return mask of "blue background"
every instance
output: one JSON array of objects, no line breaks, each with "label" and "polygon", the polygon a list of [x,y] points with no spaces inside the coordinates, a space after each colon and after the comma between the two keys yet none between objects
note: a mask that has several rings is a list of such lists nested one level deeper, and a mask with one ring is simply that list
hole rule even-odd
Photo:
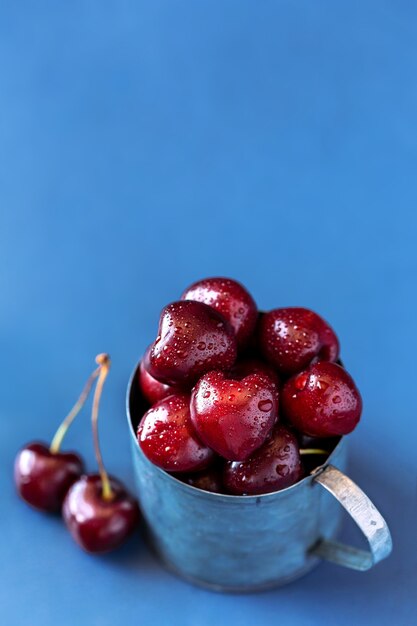
[{"label": "blue background", "polygon": [[[277,624],[417,624],[416,485],[416,402],[415,398],[417,227],[417,12],[415,2],[382,0],[365,2],[299,1],[182,1],[119,2],[1,3],[0,14],[0,414],[1,515],[0,548],[0,604],[3,623],[9,626],[148,624],[178,626]],[[49,439],[80,389],[98,351],[110,351],[114,367],[105,392],[101,420],[102,451],[109,469],[133,487],[124,410],[124,391],[131,368],[155,333],[159,310],[195,278],[220,274],[236,277],[247,285],[262,308],[290,305],[310,306],[331,321],[341,337],[343,357],[363,393],[365,408],[362,422],[351,438],[351,474],[383,511],[392,529],[395,547],[392,557],[365,575],[326,564],[297,583],[272,592],[249,596],[222,596],[188,586],[164,571],[138,537],[116,554],[96,559],[77,550],[60,521],[31,511],[15,496],[10,473],[17,448],[31,438]],[[86,413],[72,429],[66,445],[78,447],[95,469]],[[347,522],[343,539],[357,540],[354,529]]]}]

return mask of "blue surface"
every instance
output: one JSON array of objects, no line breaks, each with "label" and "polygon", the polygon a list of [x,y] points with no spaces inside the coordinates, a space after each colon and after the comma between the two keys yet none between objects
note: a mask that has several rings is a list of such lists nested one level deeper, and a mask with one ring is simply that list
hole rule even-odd
[{"label": "blue surface", "polygon": [[[2,623],[12,626],[147,624],[181,626],[361,624],[417,624],[416,479],[416,402],[415,398],[417,181],[417,7],[412,1],[326,2],[264,1],[187,2],[154,0],[146,2],[1,3],[0,14],[0,344],[0,473],[2,500],[0,543],[0,602]],[[299,582],[273,592],[243,597],[221,596],[193,588],[165,572],[138,538],[112,557],[92,558],[77,550],[60,522],[29,510],[15,496],[10,476],[16,448],[31,438],[49,438],[82,385],[97,351],[110,351],[114,366],[104,397],[101,428],[104,457],[111,471],[133,485],[123,394],[131,368],[155,332],[158,310],[197,277],[228,274],[245,282],[262,308],[298,304],[312,307],[329,319],[340,334],[344,359],[363,392],[365,408],[362,424],[351,437],[351,476],[368,492],[390,523],[395,543],[394,556],[366,575],[325,564]],[[67,443],[80,449],[94,469],[87,415],[74,426]],[[358,538],[347,524],[344,539]]]}]

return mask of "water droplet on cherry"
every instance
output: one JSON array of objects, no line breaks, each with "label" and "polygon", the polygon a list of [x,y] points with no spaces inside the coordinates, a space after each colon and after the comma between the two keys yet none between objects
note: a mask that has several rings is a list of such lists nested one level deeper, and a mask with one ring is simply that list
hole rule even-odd
[{"label": "water droplet on cherry", "polygon": [[280,464],[276,466],[276,471],[279,475],[284,477],[288,475],[290,470],[288,465]]},{"label": "water droplet on cherry", "polygon": [[269,412],[271,409],[273,404],[271,400],[263,400],[258,403],[258,407],[260,411],[265,412]]}]

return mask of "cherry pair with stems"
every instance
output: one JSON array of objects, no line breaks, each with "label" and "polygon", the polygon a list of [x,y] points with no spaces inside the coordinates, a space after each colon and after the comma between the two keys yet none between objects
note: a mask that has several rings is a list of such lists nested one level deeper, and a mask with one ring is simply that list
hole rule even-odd
[{"label": "cherry pair with stems", "polygon": [[[108,475],[104,466],[99,443],[98,428],[98,419],[99,405],[104,383],[110,368],[110,359],[108,354],[99,354],[96,358],[97,366],[88,379],[79,398],[56,432],[50,446],[40,442],[31,442],[20,450],[16,458],[14,472],[15,482],[18,493],[27,503],[40,510],[48,512],[62,512],[63,519],[74,540],[86,551],[92,553],[101,553],[110,551],[118,547],[133,531],[138,524],[140,516],[138,504],[119,480]],[[95,454],[99,470],[99,474],[86,474],[83,461],[79,455],[72,452],[61,452],[61,446],[68,429],[85,403],[94,383],[96,382],[91,417]]]}]

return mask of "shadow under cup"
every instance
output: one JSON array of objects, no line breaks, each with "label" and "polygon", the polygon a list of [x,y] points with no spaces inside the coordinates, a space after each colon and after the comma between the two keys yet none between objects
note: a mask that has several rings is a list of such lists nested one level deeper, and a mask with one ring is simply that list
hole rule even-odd
[{"label": "shadow under cup", "polygon": [[[367,569],[390,552],[390,546],[386,546],[388,529],[383,519],[360,489],[342,473],[346,470],[347,452],[347,440],[342,437],[324,464],[315,472],[292,486],[277,492],[254,496],[239,496],[223,495],[204,491],[182,482],[151,463],[140,449],[136,435],[137,426],[146,408],[140,393],[136,368],[130,379],[127,392],[127,414],[138,499],[146,522],[150,541],[163,563],[180,576],[194,583],[219,591],[256,591],[284,584],[297,578],[308,572],[324,558],[355,569]],[[358,495],[360,502],[364,499],[374,509],[364,512],[368,517],[365,526],[370,525],[368,534],[378,532],[378,543],[384,543],[384,549],[377,555],[333,542],[341,525],[344,505],[367,536],[366,530],[349,508],[352,494]],[[342,502],[343,490],[347,493],[348,502]]]}]

